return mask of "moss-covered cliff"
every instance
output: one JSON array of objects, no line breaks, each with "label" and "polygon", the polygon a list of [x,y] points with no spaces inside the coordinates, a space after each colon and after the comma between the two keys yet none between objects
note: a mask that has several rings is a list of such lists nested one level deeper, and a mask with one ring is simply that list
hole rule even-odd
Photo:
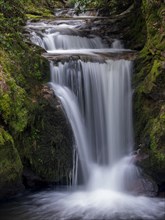
[{"label": "moss-covered cliff", "polygon": [[143,0],[141,6],[142,12],[145,19],[146,33],[146,41],[144,47],[140,52],[139,59],[136,61],[135,68],[134,84],[135,88],[134,105],[135,129],[136,141],[140,146],[145,153],[149,154],[149,158],[143,162],[143,165],[149,174],[150,173],[158,182],[162,183],[165,179],[165,111],[165,43],[165,6],[164,1]]},{"label": "moss-covered cliff", "polygon": [[0,0],[0,90],[0,199],[23,189],[22,174],[25,173],[24,177],[24,181],[28,182],[27,178],[29,178],[24,170],[30,170],[37,177],[39,181],[52,182],[57,182],[61,181],[66,182],[72,165],[71,152],[71,137],[70,130],[67,126],[66,120],[59,104],[57,109],[57,99],[52,95],[47,96],[44,92],[44,84],[49,81],[49,69],[47,61],[41,57],[42,50],[36,47],[26,40],[24,36],[25,32],[23,27],[28,17],[30,17],[29,13],[32,13],[32,17],[37,16],[52,16],[52,7],[61,5],[60,1],[28,1],[4,1]]}]

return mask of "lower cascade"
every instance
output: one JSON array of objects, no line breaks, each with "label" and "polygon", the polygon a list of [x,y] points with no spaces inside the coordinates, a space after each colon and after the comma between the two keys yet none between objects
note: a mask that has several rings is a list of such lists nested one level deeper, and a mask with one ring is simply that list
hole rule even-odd
[{"label": "lower cascade", "polygon": [[[132,95],[131,84],[131,68],[132,64],[131,61],[119,60],[114,61],[110,60],[104,63],[98,63],[84,62],[80,61],[72,61],[64,64],[60,63],[56,67],[51,62],[51,85],[61,102],[72,127],[75,138],[76,146],[82,172],[82,176],[78,177],[86,184],[95,171],[95,169],[102,167],[109,168],[119,161],[133,150],[131,100]],[[75,184],[78,180],[73,179]],[[73,169],[79,171],[79,169]],[[74,174],[73,176],[79,176]]]},{"label": "lower cascade", "polygon": [[[36,193],[27,197],[26,201],[21,202],[20,207],[13,207],[10,215],[7,220],[13,219],[14,220],[18,219],[33,220],[101,220],[132,219],[137,220],[142,219],[155,220],[153,219],[163,220],[165,215],[165,203],[163,199],[147,196],[139,188],[139,184],[144,190],[145,180],[142,171],[135,165],[136,155],[132,153],[134,149],[134,144],[132,120],[132,94],[133,92],[131,87],[132,61],[122,59],[116,60],[107,59],[99,62],[82,61],[82,59],[72,60],[72,56],[69,61],[61,62],[50,61],[51,82],[49,84],[54,91],[56,96],[60,99],[62,107],[71,125],[73,131],[75,142],[73,149],[73,155],[72,186],[66,189],[52,190]],[[56,41],[57,37],[51,36],[51,31],[49,26],[48,37],[45,33],[39,36],[34,32],[38,25],[35,24],[32,31],[33,42],[43,47],[48,49],[48,51],[58,49]],[[62,49],[64,55],[66,50],[76,49],[68,47],[73,44],[73,38],[65,33],[60,39],[59,28],[58,26],[58,38],[59,54]],[[94,46],[100,38],[94,38],[87,43],[88,38],[85,38],[85,48],[92,43],[90,55]],[[112,44],[112,48],[120,51],[124,50],[118,40]],[[63,47],[63,43],[59,43],[59,39],[68,44]],[[39,26],[46,28],[46,24],[39,23]],[[100,42],[98,48],[106,46]],[[52,28],[54,34],[56,26]],[[76,44],[82,39],[78,38]],[[75,47],[80,51],[80,46]],[[68,28],[74,29],[74,25]]]}]

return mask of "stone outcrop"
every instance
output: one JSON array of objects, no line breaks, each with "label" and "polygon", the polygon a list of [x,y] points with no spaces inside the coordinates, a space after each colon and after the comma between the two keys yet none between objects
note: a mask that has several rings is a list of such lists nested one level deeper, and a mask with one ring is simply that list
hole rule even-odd
[{"label": "stone outcrop", "polygon": [[[54,183],[58,184],[61,183],[66,184],[70,181],[69,177],[72,170],[72,132],[63,111],[60,103],[55,96],[53,91],[46,86],[43,86],[36,99],[37,100],[32,100],[36,103],[36,107],[32,113],[34,118],[29,124],[24,133],[22,140],[24,142],[22,160],[25,168],[29,169],[43,181],[46,183]],[[27,182],[28,182],[28,175],[24,175]]]}]

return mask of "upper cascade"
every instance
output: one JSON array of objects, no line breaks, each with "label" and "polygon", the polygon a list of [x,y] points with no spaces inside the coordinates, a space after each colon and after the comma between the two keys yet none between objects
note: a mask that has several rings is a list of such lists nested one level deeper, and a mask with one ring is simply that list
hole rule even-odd
[{"label": "upper cascade", "polygon": [[103,42],[100,37],[98,37],[91,35],[87,37],[82,33],[75,30],[73,25],[66,25],[65,29],[64,30],[64,25],[57,25],[57,27],[55,28],[48,28],[43,30],[45,31],[41,32],[42,31],[36,32],[32,31],[31,34],[31,41],[35,44],[42,47],[43,48],[48,51],[57,50],[62,50],[81,49],[98,49],[107,48],[107,44]]}]

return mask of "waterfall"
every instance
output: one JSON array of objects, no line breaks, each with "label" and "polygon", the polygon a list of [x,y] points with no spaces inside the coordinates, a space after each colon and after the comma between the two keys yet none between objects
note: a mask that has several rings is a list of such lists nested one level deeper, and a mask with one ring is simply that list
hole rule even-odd
[{"label": "waterfall", "polygon": [[120,40],[117,39],[116,38],[112,44],[112,48],[118,49],[122,49],[123,47],[123,46]]},{"label": "waterfall", "polygon": [[107,47],[105,46],[107,45],[103,43],[99,37],[94,36],[90,36],[88,37],[79,35],[79,33],[69,28],[67,28],[63,29],[63,25],[62,27],[57,29],[53,31],[48,29],[47,32],[47,33],[42,34],[44,33],[40,32],[37,34],[34,32],[32,32],[31,41],[35,44],[40,46],[45,49],[49,51],[54,50],[56,50],[63,49],[61,50],[78,49],[89,48],[94,49],[98,48],[99,49]]},{"label": "waterfall", "polygon": [[[56,95],[60,98],[69,119],[71,123],[74,135],[75,135],[76,143],[79,156],[84,173],[92,173],[93,168],[92,164],[97,164],[110,166],[118,161],[123,157],[129,154],[133,149],[132,127],[131,102],[132,93],[131,86],[131,68],[132,64],[131,61],[119,60],[115,61],[109,60],[104,63],[98,63],[84,62],[80,61],[73,61],[63,64],[59,62],[57,67],[51,63],[51,80],[53,84]],[[62,99],[68,100],[67,107]],[[76,126],[72,125],[74,119]],[[83,141],[78,140],[80,136]],[[62,90],[67,90],[66,93]]]},{"label": "waterfall", "polygon": [[[78,60],[61,63],[50,63],[51,77],[51,86],[61,101],[65,112],[70,122],[74,135],[76,148],[73,154],[74,161],[73,162],[72,182],[77,185],[79,181],[78,178],[86,185],[91,187],[91,183],[94,175],[100,169],[109,169],[130,153],[133,149],[132,114],[131,98],[132,100],[131,78],[132,62],[127,60],[105,60],[104,63],[88,62]],[[104,49],[106,46],[99,37],[85,37],[79,36],[78,32],[71,26],[67,25],[64,30],[64,24],[55,28],[52,27],[39,34],[32,32],[32,36],[31,39],[34,43],[43,47],[49,52],[56,50],[59,51],[75,50],[79,51],[80,48],[97,49]],[[120,41],[115,39],[112,45],[112,49],[121,49],[122,47]],[[78,157],[79,162],[76,161]],[[121,179],[120,182],[125,181]],[[80,169],[78,166],[80,163]]]},{"label": "waterfall", "polygon": [[[82,48],[89,49],[88,53],[100,48],[106,53],[106,44],[102,42],[100,38],[93,36],[92,38],[78,35],[79,21],[69,21],[61,21],[62,24],[47,24],[47,29],[45,24],[40,23],[32,25],[31,38],[32,42],[44,48],[53,56],[69,54],[74,49],[77,53],[77,59],[72,59],[73,52],[70,56],[69,61],[59,62],[51,60],[50,64],[51,80],[50,85],[61,102],[64,110],[73,130],[75,142],[73,148],[73,160],[72,185],[83,184],[82,188],[77,187],[74,191],[55,191],[39,193],[30,198],[30,204],[26,202],[24,206],[28,212],[29,216],[35,216],[37,220],[52,219],[69,220],[74,219],[89,220],[101,219],[99,220],[120,219],[128,220],[133,219],[153,220],[157,219],[162,220],[165,214],[164,209],[164,201],[161,199],[142,196],[136,187],[138,183],[143,184],[141,180],[141,171],[133,162],[134,156],[131,155],[134,143],[133,137],[132,118],[132,92],[131,85],[132,61],[122,59],[112,60],[103,58],[101,62],[97,62],[81,61],[78,55]],[[114,40],[112,47],[115,51],[123,52],[123,46],[118,40]],[[68,34],[60,29],[66,26]],[[35,207],[31,208],[31,199]]]}]

